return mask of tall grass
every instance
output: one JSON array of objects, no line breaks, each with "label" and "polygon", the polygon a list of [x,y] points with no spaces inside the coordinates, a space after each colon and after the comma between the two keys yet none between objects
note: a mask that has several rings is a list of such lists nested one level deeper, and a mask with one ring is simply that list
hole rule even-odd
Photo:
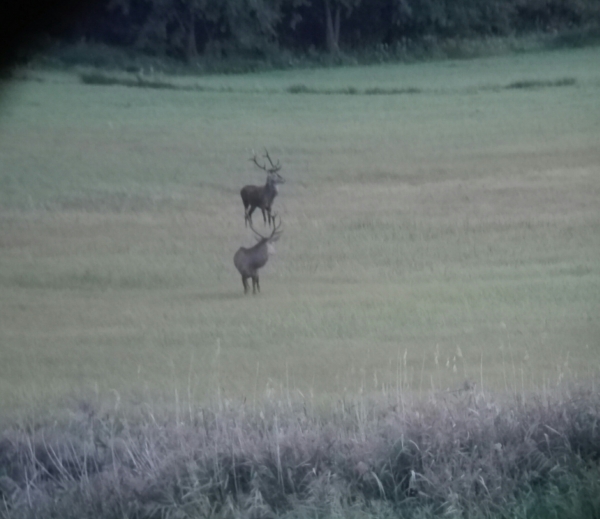
[{"label": "tall grass", "polygon": [[286,393],[267,396],[254,403],[219,400],[205,407],[178,397],[169,412],[146,403],[129,412],[91,400],[81,400],[64,419],[52,422],[28,420],[3,431],[0,437],[0,495],[5,519],[50,517],[107,519],[112,517],[147,518],[367,517],[564,518],[596,518],[600,512],[600,427],[600,398],[594,386],[562,387],[542,392],[495,398],[469,384],[453,393],[431,393],[426,400],[416,400],[402,389],[385,394],[344,397],[324,407]]}]

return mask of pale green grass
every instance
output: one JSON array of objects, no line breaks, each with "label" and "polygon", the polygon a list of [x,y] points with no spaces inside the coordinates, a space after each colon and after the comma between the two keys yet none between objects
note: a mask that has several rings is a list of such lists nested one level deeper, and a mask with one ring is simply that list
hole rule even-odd
[{"label": "pale green grass", "polygon": [[[459,387],[466,377],[488,388],[517,391],[552,383],[564,376],[585,377],[597,373],[600,342],[600,126],[598,48],[467,61],[205,78],[201,81],[232,88],[234,92],[194,92],[83,85],[74,76],[43,73],[44,82],[20,82],[5,91],[0,110],[0,381],[1,407],[11,409],[89,392],[113,390],[142,400],[176,391],[201,399],[217,394],[255,399],[267,389],[320,396],[404,387],[425,391]],[[284,185],[274,207],[285,223],[277,254],[261,273],[262,295],[245,297],[231,259],[237,247],[254,242],[244,223],[239,187],[265,180],[247,159],[265,146],[283,165]],[[418,87],[424,93],[377,96],[286,94],[285,89],[300,82],[316,89]],[[532,89],[492,89],[518,81],[553,81],[573,77],[574,85]]]}]

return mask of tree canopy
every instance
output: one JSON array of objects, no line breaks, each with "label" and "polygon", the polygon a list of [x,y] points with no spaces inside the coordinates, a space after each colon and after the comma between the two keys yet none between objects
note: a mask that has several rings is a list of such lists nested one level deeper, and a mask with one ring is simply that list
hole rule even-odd
[{"label": "tree canopy", "polygon": [[335,53],[380,46],[386,47],[430,39],[461,38],[516,34],[531,31],[551,31],[600,24],[600,0],[97,0],[88,11],[65,30],[56,31],[60,37],[75,40],[83,39],[137,50],[154,55],[166,55],[182,59],[193,60],[201,54],[217,57],[236,55],[259,57],[284,49],[296,52],[321,51]]}]

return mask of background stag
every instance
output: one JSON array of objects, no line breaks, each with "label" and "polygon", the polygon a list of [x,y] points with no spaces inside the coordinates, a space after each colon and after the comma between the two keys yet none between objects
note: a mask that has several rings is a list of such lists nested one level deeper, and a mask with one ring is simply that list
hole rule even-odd
[{"label": "background stag", "polygon": [[252,224],[252,213],[259,206],[263,215],[264,223],[269,225],[274,224],[274,218],[271,214],[271,209],[273,201],[278,192],[277,185],[285,182],[284,178],[277,172],[282,168],[278,160],[275,165],[269,155],[266,149],[264,157],[270,162],[270,167],[259,163],[255,155],[251,159],[257,167],[267,172],[267,179],[264,186],[247,185],[242,188],[240,192],[244,206],[245,214],[245,225]]}]

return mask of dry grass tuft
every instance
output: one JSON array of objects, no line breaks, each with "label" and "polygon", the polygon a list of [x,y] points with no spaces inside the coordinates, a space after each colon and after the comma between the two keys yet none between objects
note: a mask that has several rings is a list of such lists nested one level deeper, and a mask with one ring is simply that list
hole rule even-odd
[{"label": "dry grass tuft", "polygon": [[210,408],[188,406],[185,418],[157,412],[147,405],[135,413],[103,409],[87,401],[63,423],[23,424],[5,430],[0,440],[0,486],[5,518],[45,517],[128,517],[143,518],[166,517],[382,517],[400,514],[409,517],[544,517],[543,511],[559,510],[561,517],[597,517],[600,512],[598,465],[600,458],[600,398],[592,388],[564,389],[502,401],[468,387],[458,392],[431,395],[428,401],[409,401],[404,394],[342,401],[324,411],[302,402],[268,399],[258,408],[223,401]]}]

